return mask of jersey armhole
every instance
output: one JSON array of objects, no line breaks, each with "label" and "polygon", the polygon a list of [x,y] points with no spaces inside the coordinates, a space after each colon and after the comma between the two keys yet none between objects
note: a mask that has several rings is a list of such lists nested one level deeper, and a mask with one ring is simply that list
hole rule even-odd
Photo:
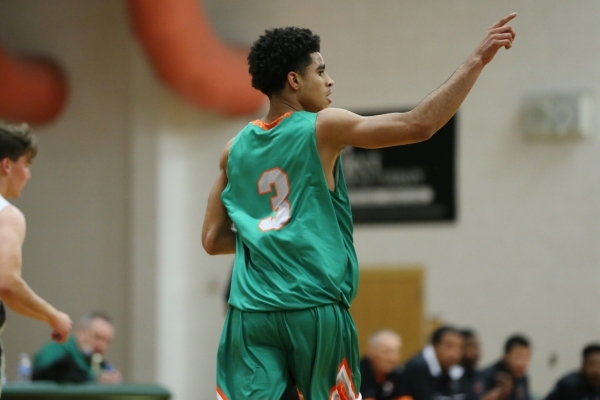
[{"label": "jersey armhole", "polygon": [[[340,174],[341,162],[341,151],[334,163],[333,169],[334,185],[334,190],[332,190],[327,187],[329,193],[337,196],[339,191],[338,190],[339,178]],[[314,113],[314,118],[312,122],[313,126],[313,141],[317,155],[321,163],[321,169],[326,182],[325,172],[322,166],[322,162],[320,158],[320,155],[318,151],[317,140],[316,124],[318,116],[318,113]]]},{"label": "jersey armhole", "polygon": [[228,151],[227,157],[226,170],[227,184],[223,190],[222,194],[229,190],[231,182],[229,173],[230,169],[231,154],[233,149],[237,143],[239,139],[241,132],[239,132],[233,139]]},{"label": "jersey armhole", "polygon": [[338,193],[338,187],[340,174],[341,162],[341,153],[336,159],[334,165],[334,174],[333,172],[334,178],[334,189],[333,191],[329,191],[337,195]]}]

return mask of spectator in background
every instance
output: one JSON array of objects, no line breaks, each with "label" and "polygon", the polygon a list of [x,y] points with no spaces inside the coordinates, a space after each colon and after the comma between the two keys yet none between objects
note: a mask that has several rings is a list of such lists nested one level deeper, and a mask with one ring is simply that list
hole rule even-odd
[{"label": "spectator in background", "polygon": [[585,347],[582,354],[583,359],[580,371],[570,373],[559,380],[552,391],[546,398],[546,400],[600,400],[600,343],[594,343]]},{"label": "spectator in background", "polygon": [[402,342],[400,336],[395,332],[389,329],[385,329],[376,332],[369,338],[367,354],[360,362],[361,380],[361,388],[360,390],[364,400],[395,400],[400,399],[400,376],[399,363],[401,355]]},{"label": "spectator in background", "polygon": [[531,346],[529,340],[525,337],[521,335],[514,335],[509,337],[505,344],[503,358],[499,361],[481,372],[480,381],[486,394],[484,400],[530,400],[531,398],[529,391],[527,372],[531,356]]},{"label": "spectator in background", "polygon": [[32,379],[53,381],[62,383],[67,382],[85,382],[96,381],[102,383],[119,383],[123,380],[120,373],[104,360],[105,355],[114,336],[114,326],[111,318],[105,313],[101,311],[94,311],[83,316],[75,334],[70,336],[66,343],[60,344],[51,342],[45,345],[34,357]]},{"label": "spectator in background", "polygon": [[463,338],[459,330],[450,326],[442,326],[432,334],[430,344],[424,348],[422,352],[418,354],[406,363],[401,378],[401,395],[409,396],[416,400],[463,400],[466,396],[461,380],[464,370],[459,364],[462,358]]},{"label": "spectator in background", "polygon": [[502,397],[503,394],[507,395],[512,389],[512,379],[506,374],[500,377],[497,383],[497,387],[489,391],[484,396],[484,386],[480,379],[481,372],[477,370],[477,365],[481,354],[479,341],[473,330],[467,329],[463,329],[461,332],[464,340],[463,351],[463,355],[460,363],[464,370],[464,376],[461,378],[466,396],[466,400],[496,400]]},{"label": "spectator in background", "polygon": [[464,329],[460,331],[463,338],[463,352],[460,364],[464,368],[464,373],[462,379],[464,389],[469,400],[474,400],[479,399],[483,391],[482,385],[478,383],[478,374],[477,367],[481,354],[479,341],[474,331],[470,329]]}]

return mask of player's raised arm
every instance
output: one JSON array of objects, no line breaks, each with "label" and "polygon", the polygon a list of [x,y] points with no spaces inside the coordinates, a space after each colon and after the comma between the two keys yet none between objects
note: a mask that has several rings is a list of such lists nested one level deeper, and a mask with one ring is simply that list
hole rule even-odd
[{"label": "player's raised arm", "polygon": [[364,148],[379,148],[412,143],[427,140],[455,114],[478,78],[484,66],[492,60],[501,47],[509,49],[512,45],[515,35],[513,28],[506,24],[517,15],[513,13],[503,18],[488,29],[483,39],[466,61],[461,65],[445,83],[426,97],[411,111],[404,113],[393,113],[367,117],[363,117],[347,111],[338,109],[325,109],[320,112],[317,121],[317,134],[320,145],[339,150],[348,145]]},{"label": "player's raised arm", "polygon": [[228,182],[227,173],[227,165],[229,149],[233,140],[227,144],[221,155],[218,176],[210,192],[202,230],[202,244],[207,253],[211,255],[226,254],[231,254],[235,253],[236,243],[235,233],[231,230],[232,222],[227,213],[227,211],[221,200],[221,194],[226,187]]}]

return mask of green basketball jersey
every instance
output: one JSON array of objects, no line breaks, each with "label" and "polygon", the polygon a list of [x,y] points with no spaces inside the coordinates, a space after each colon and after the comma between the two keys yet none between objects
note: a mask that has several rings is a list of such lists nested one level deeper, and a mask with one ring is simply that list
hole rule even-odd
[{"label": "green basketball jersey", "polygon": [[354,248],[352,216],[340,158],[336,166],[336,189],[334,193],[328,188],[316,145],[315,122],[318,114],[301,111],[286,114],[269,125],[257,120],[249,124],[236,136],[229,150],[228,167],[228,185],[220,196],[237,230],[236,255],[229,303],[236,308],[248,311],[296,310],[334,303],[344,303],[347,307],[356,295],[358,282],[358,264]]}]

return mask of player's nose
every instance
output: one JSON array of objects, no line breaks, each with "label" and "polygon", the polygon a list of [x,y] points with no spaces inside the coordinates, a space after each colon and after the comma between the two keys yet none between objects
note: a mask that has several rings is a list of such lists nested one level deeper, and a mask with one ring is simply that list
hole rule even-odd
[{"label": "player's nose", "polygon": [[326,74],[327,76],[327,84],[326,82],[327,87],[332,87],[334,84],[334,82],[328,74]]}]

